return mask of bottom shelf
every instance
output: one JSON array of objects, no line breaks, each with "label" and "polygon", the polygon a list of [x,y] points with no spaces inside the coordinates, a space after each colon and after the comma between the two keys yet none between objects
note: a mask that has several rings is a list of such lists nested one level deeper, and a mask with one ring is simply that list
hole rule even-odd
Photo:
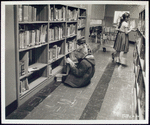
[{"label": "bottom shelf", "polygon": [[31,83],[29,85],[29,90],[27,90],[21,94],[19,98],[18,105],[19,106],[29,99],[30,98],[44,87],[52,82],[53,82],[54,78],[56,74],[61,72],[63,68],[63,66],[58,66],[52,70],[52,75],[49,77],[40,77],[36,79]]},{"label": "bottom shelf", "polygon": [[22,98],[22,96],[23,96],[34,88],[38,85],[43,82],[48,78],[46,77],[41,77],[32,82],[29,86],[29,90],[27,90],[21,94],[20,98]]},{"label": "bottom shelf", "polygon": [[54,76],[60,71],[63,69],[63,66],[58,66],[52,70],[52,76]]}]

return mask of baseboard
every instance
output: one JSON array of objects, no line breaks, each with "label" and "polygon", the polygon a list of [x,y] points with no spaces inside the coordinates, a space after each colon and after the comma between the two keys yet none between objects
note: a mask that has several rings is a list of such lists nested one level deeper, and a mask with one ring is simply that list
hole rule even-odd
[{"label": "baseboard", "polygon": [[6,118],[9,114],[10,114],[15,110],[17,109],[17,100],[15,100],[15,101],[8,105],[5,109]]}]

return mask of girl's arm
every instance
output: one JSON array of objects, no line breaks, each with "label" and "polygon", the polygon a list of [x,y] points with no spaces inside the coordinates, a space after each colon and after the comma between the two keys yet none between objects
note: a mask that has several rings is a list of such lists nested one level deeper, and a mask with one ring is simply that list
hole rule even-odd
[{"label": "girl's arm", "polygon": [[125,27],[125,33],[127,34],[132,31],[132,29],[128,29],[128,27]]}]

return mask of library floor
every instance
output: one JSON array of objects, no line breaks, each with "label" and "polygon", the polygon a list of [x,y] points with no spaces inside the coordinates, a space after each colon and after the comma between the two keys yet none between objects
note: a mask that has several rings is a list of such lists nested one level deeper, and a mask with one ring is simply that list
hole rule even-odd
[{"label": "library floor", "polygon": [[106,52],[103,52],[101,46],[94,54],[96,61],[96,69],[94,77],[93,77],[89,86],[82,88],[71,88],[66,86],[62,83],[55,83],[46,87],[43,89],[27,103],[16,110],[7,117],[7,119],[26,119],[34,120],[38,119],[55,120],[130,120],[134,119],[133,112],[133,87],[134,83],[133,60],[133,51],[134,45],[130,44],[128,56],[128,66],[124,67],[113,62],[112,63],[111,54],[113,49],[108,47]]}]

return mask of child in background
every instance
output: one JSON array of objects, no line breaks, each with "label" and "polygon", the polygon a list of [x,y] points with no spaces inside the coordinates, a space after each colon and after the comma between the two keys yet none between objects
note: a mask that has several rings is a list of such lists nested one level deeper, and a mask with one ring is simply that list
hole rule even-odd
[{"label": "child in background", "polygon": [[[118,29],[118,35],[117,33],[116,39],[114,45],[114,47],[113,48],[117,51],[114,53],[112,53],[112,58],[113,60],[116,54],[116,61],[117,63],[121,63],[123,65],[127,65],[127,62],[126,57],[129,50],[129,42],[128,33],[132,31],[133,30],[135,29],[130,28],[129,30],[129,24],[128,22],[130,18],[130,14],[126,12],[126,13],[123,14],[120,20],[119,25],[117,31]],[[120,52],[123,52],[124,53],[122,58],[120,58]]]}]

